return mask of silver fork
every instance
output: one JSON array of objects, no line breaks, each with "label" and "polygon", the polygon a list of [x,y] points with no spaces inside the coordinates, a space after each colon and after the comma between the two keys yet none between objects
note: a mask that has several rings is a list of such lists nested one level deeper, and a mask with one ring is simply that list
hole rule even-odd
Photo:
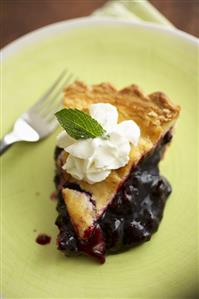
[{"label": "silver fork", "polygon": [[64,70],[59,76],[56,80],[38,101],[18,118],[14,124],[13,129],[10,133],[6,134],[2,140],[0,140],[0,156],[13,144],[20,141],[36,142],[46,137],[53,132],[58,125],[58,123],[54,115],[61,107],[61,102],[60,95],[63,90],[64,86],[70,83],[70,81],[74,80],[73,75]]}]

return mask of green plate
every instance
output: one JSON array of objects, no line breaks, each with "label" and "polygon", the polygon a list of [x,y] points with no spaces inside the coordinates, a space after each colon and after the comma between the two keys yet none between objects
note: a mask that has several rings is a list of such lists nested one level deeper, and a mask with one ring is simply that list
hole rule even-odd
[{"label": "green plate", "polygon": [[[22,143],[14,145],[2,158],[2,205],[1,210],[2,228],[2,298],[147,298],[180,298],[196,295],[197,287],[197,139],[197,106],[198,48],[197,39],[178,31],[172,31],[156,25],[140,24],[124,21],[85,18],[51,25],[28,35],[11,44],[3,50],[2,103],[2,135],[10,129],[15,119],[32,104],[33,104],[60,72],[66,68],[87,83],[111,82],[120,88],[131,83],[137,83],[148,93],[159,90],[164,91],[177,104],[181,104],[182,112],[177,125],[174,141],[161,165],[162,173],[168,177],[173,187],[173,192],[167,204],[163,220],[158,232],[153,236],[151,241],[127,252],[108,256],[105,265],[99,265],[90,258],[84,257],[68,258],[56,249],[56,238],[57,230],[54,223],[57,214],[55,210],[56,203],[50,200],[50,194],[54,189],[53,180],[54,170],[53,153],[57,131],[47,139],[35,144]],[[52,238],[52,242],[44,247],[39,245],[34,241],[38,233],[48,233]]]}]

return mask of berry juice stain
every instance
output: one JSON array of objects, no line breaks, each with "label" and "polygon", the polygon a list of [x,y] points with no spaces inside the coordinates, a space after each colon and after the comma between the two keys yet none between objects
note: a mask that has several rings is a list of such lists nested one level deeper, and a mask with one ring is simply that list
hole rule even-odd
[{"label": "berry juice stain", "polygon": [[52,201],[56,201],[57,199],[57,192],[53,192],[50,194],[50,198]]},{"label": "berry juice stain", "polygon": [[39,234],[36,239],[35,241],[37,241],[35,242],[41,245],[46,245],[50,243],[51,241],[51,237],[45,234]]}]

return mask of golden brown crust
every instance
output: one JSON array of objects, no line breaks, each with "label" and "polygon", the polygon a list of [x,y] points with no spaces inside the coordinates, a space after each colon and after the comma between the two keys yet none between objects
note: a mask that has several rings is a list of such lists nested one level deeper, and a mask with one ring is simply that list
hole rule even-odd
[{"label": "golden brown crust", "polygon": [[66,206],[67,204],[67,209],[74,228],[79,236],[83,239],[84,237],[84,233],[87,228],[92,226],[95,219],[95,217],[96,213],[93,205],[90,201],[90,200],[89,196],[85,193],[84,193],[66,188],[62,189],[62,193]]},{"label": "golden brown crust", "polygon": [[[146,96],[137,85],[131,85],[119,91],[109,83],[105,83],[94,85],[90,87],[77,80],[74,84],[66,88],[64,92],[65,97],[64,106],[70,108],[75,108],[83,110],[87,110],[90,105],[94,103],[110,103],[117,107],[119,114],[119,122],[126,120],[133,119],[139,126],[141,130],[141,137],[138,146],[132,147],[129,162],[126,166],[117,170],[113,170],[109,176],[103,181],[92,185],[85,182],[76,180],[60,168],[67,158],[67,152],[61,155],[57,162],[62,175],[66,181],[78,183],[82,189],[92,194],[92,199],[96,204],[96,210],[92,210],[92,213],[88,215],[85,205],[81,205],[82,209],[73,204],[73,201],[79,202],[86,199],[76,192],[78,191],[71,190],[63,191],[65,203],[71,212],[69,213],[76,227],[82,227],[85,229],[92,223],[91,218],[95,219],[101,214],[113,197],[116,192],[118,187],[127,176],[132,168],[138,163],[142,156],[148,152],[156,145],[158,141],[174,124],[180,112],[180,107],[172,104],[166,95],[160,92],[156,92]],[[83,230],[80,229],[79,233],[81,237]],[[73,210],[78,209],[79,214]],[[88,220],[84,219],[88,217]]]},{"label": "golden brown crust", "polygon": [[176,120],[180,111],[180,107],[173,104],[171,102],[165,94],[161,92],[156,92],[146,96],[137,85],[131,85],[123,89],[118,90],[109,83],[103,83],[90,87],[79,81],[77,81],[73,84],[66,88],[64,92],[65,98],[64,103],[65,107],[76,108],[83,110],[87,110],[91,103],[107,102],[116,106],[119,112],[119,121],[130,119],[133,119],[140,127],[142,132],[142,136],[150,139],[154,144],[159,137],[160,137],[162,132],[169,126],[171,122]]}]

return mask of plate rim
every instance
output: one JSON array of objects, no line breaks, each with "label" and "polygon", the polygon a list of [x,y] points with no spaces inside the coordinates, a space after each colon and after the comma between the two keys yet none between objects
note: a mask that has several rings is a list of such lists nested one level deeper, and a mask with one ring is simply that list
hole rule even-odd
[{"label": "plate rim", "polygon": [[13,41],[4,47],[0,50],[1,62],[13,55],[25,46],[33,44],[44,38],[55,35],[56,33],[60,33],[77,27],[93,25],[94,24],[99,26],[102,25],[126,25],[143,28],[150,31],[154,31],[161,32],[164,34],[174,36],[183,40],[188,43],[199,47],[199,40],[198,38],[180,30],[167,27],[163,25],[147,22],[143,21],[143,22],[132,20],[117,19],[113,17],[104,17],[86,16],[88,17],[83,17],[57,22],[41,27],[22,36]]}]

